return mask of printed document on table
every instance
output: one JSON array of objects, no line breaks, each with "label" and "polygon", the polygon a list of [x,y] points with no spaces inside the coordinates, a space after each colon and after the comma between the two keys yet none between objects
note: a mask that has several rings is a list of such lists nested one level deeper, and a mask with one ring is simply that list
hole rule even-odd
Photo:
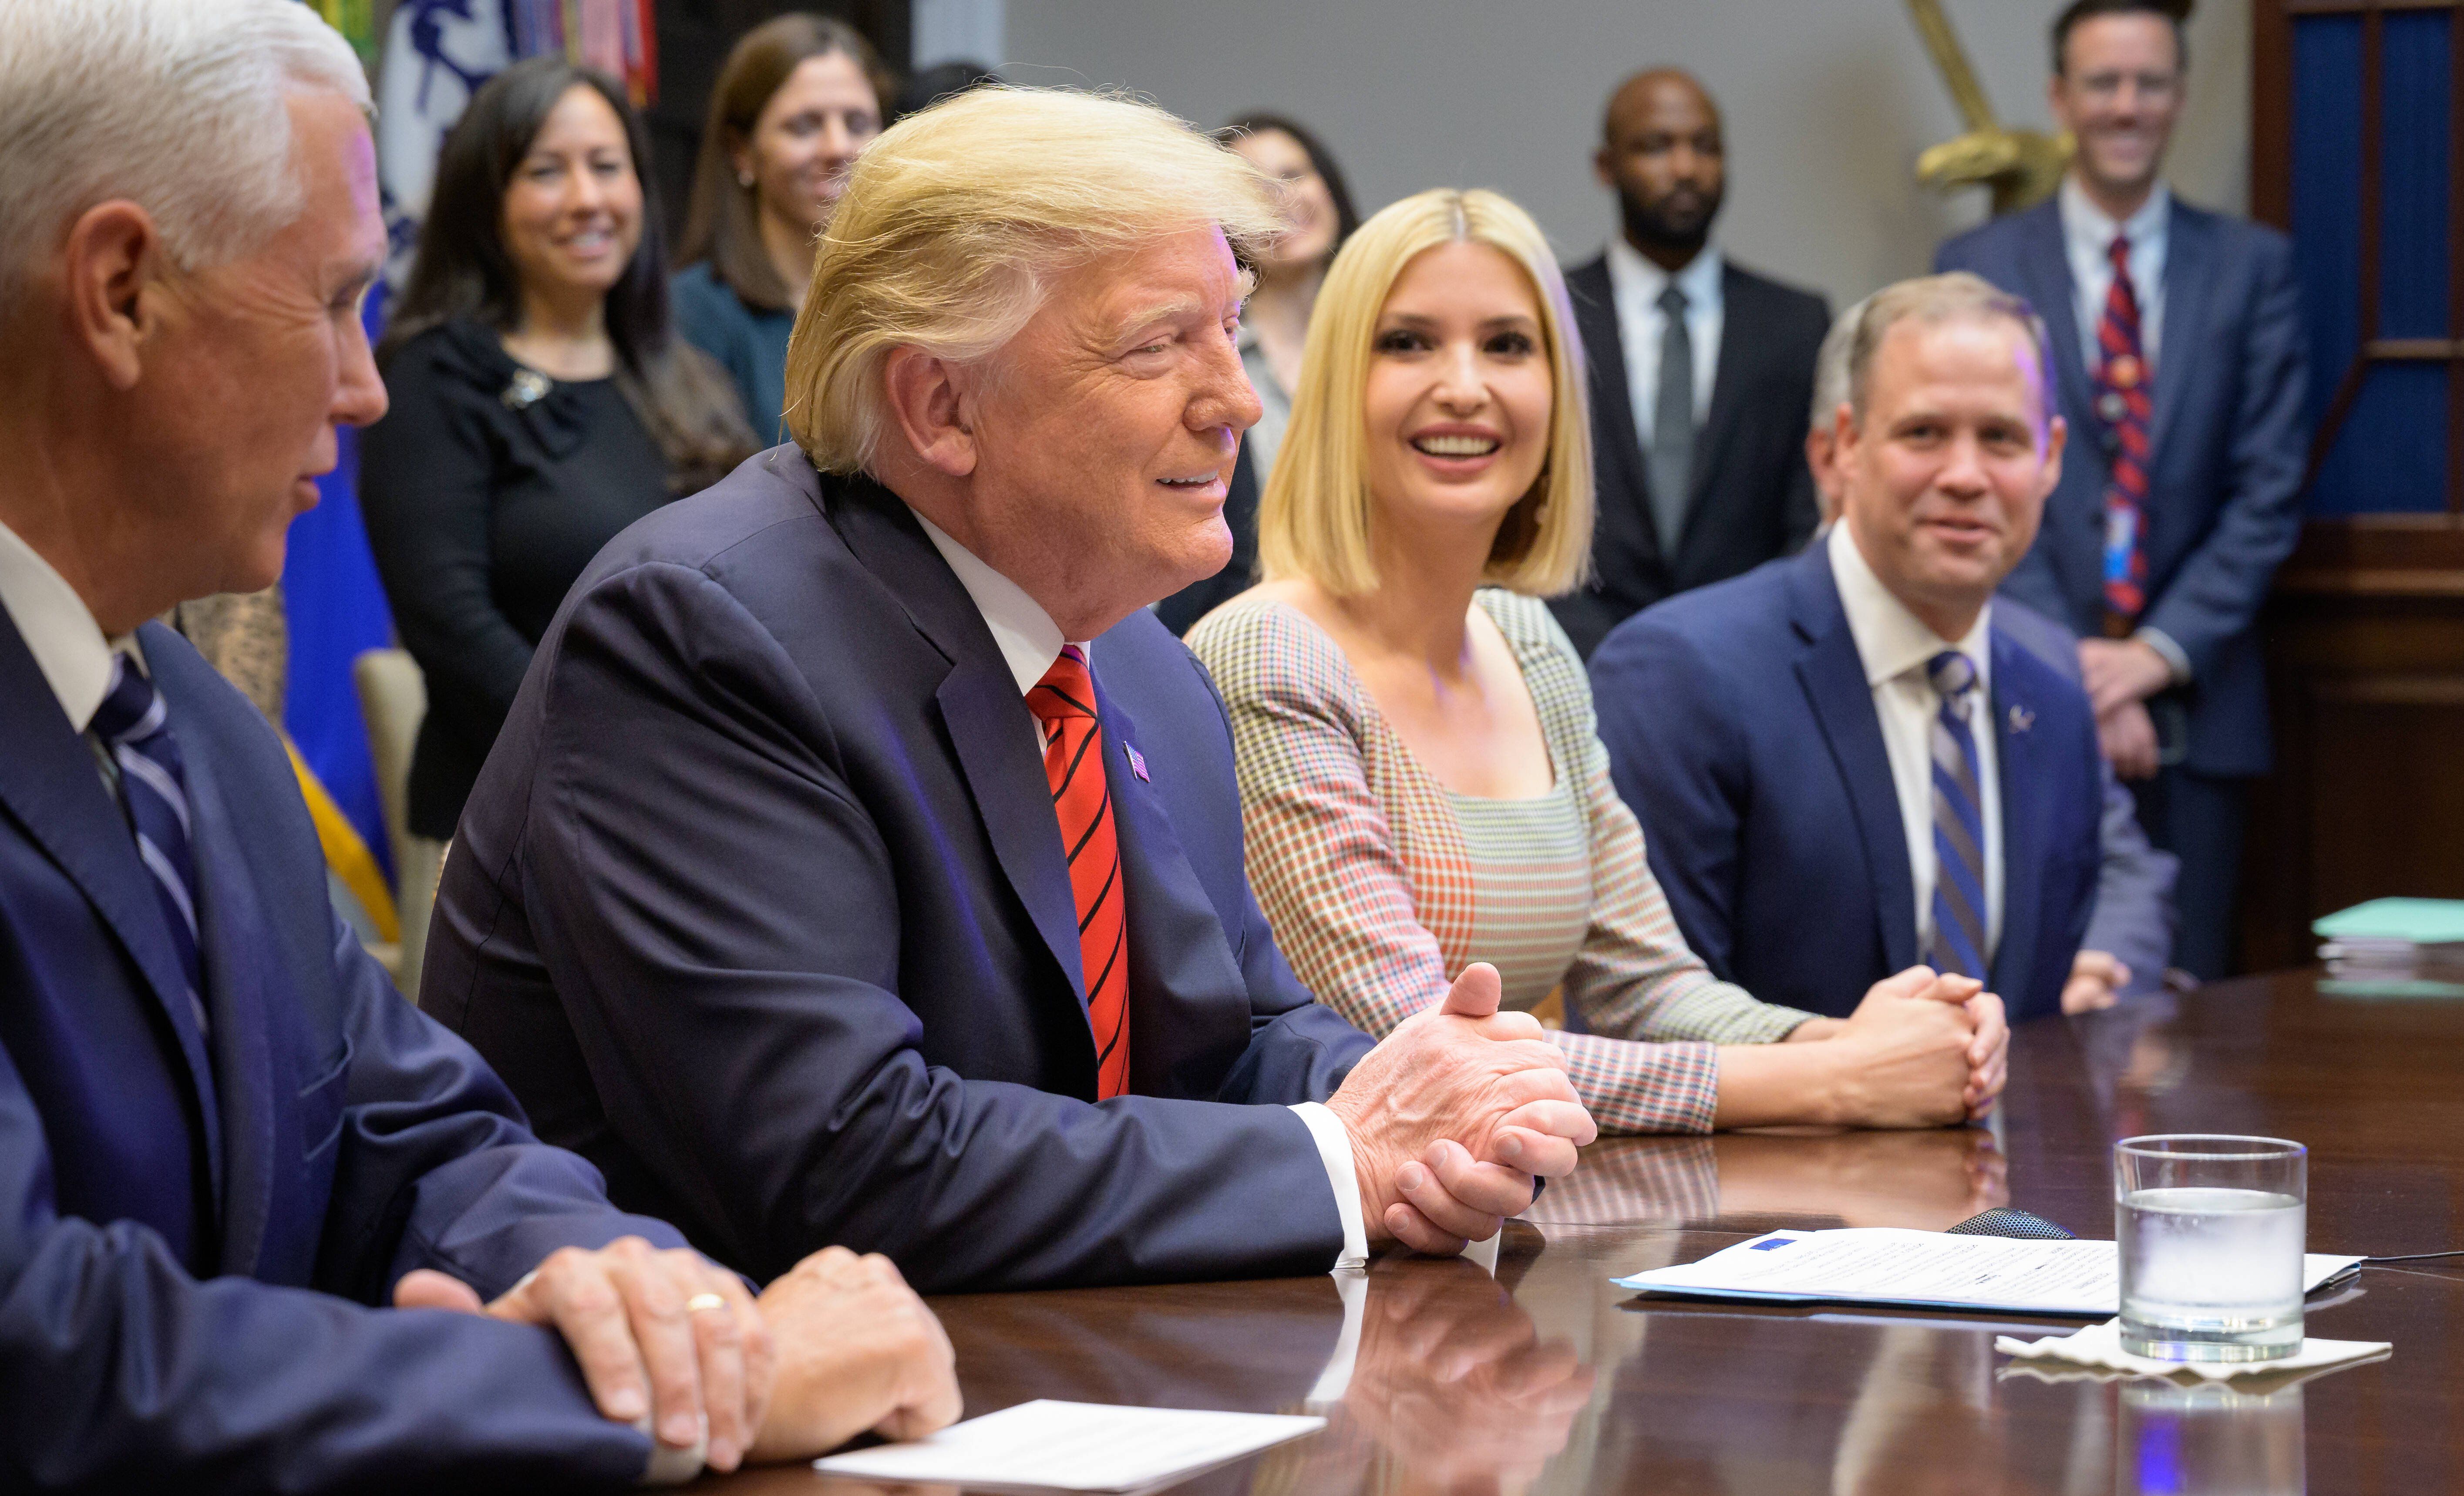
[{"label": "printed document on table", "polygon": [[894,1482],[957,1485],[978,1487],[1126,1493],[1193,1474],[1324,1427],[1322,1418],[1103,1405],[1045,1399],[1028,1402],[957,1424],[919,1441],[886,1445],[817,1460],[814,1466],[823,1473]]},{"label": "printed document on table", "polygon": [[[2104,1317],[2119,1313],[2118,1253],[2113,1242],[2013,1240],[1889,1228],[1849,1228],[1820,1231],[1777,1231],[1698,1261],[1614,1280],[1629,1289],[1695,1296],[1796,1302],[1838,1301]],[[2309,1253],[2304,1258],[2305,1292],[2346,1271],[2361,1258]]]}]

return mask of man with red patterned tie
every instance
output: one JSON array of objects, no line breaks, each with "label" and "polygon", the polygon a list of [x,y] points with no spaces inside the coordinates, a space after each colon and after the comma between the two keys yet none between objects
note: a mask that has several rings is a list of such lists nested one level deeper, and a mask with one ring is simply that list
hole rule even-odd
[{"label": "man with red patterned tie", "polygon": [[2187,0],[2075,0],[2055,22],[2051,109],[2079,143],[2056,200],[1988,225],[1943,245],[1937,270],[1969,270],[2030,299],[2053,328],[2060,407],[2074,432],[2072,451],[2036,544],[2004,589],[2078,630],[2081,665],[2106,756],[2138,794],[2140,819],[2158,846],[2179,857],[2177,966],[2203,979],[2230,970],[2245,782],[2271,766],[2268,716],[2255,619],[2275,570],[2298,538],[2300,478],[2308,441],[2303,404],[2306,357],[2288,242],[2273,231],[2182,203],[2160,179],[2162,157],[2185,98]]},{"label": "man with red patterned tie", "polygon": [[1493,1232],[1594,1135],[1557,1054],[1527,1014],[1499,1014],[1495,970],[1473,966],[1446,1001],[1375,1045],[1296,983],[1246,886],[1229,724],[1206,672],[1147,606],[1221,567],[1231,544],[1221,515],[1240,432],[1260,416],[1235,344],[1248,253],[1279,227],[1265,179],[1212,141],[1152,107],[1054,91],[977,90],[907,119],[869,148],[822,243],[786,370],[794,441],[626,531],[587,569],[546,636],[462,821],[439,896],[421,1001],[496,1063],[540,1131],[599,1163],[618,1201],[657,1202],[708,1254],[763,1279],[824,1243],[886,1253],[919,1288],[944,1290],[1323,1272],[1387,1241],[1444,1253]]}]

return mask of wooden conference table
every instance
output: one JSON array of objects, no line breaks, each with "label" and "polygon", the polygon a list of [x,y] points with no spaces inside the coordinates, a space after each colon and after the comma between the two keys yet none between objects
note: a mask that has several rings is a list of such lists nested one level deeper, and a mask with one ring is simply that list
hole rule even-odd
[{"label": "wooden conference table", "polygon": [[[1996,1332],[2060,1333],[2081,1323],[1909,1310],[1771,1308],[1643,1298],[1612,1286],[1610,1277],[1698,1257],[1773,1227],[1946,1226],[1997,1203],[2033,1210],[2086,1237],[2111,1238],[2109,1142],[2135,1133],[2199,1130],[2286,1136],[2310,1146],[2309,1240],[2312,1250],[2385,1255],[2464,1246],[2464,1001],[2330,998],[2301,972],[2226,983],[2142,1007],[2021,1027],[2002,1127],[1928,1133],[1607,1139],[1505,1235],[1493,1276],[1470,1263],[1382,1259],[1354,1286],[1356,1339],[1346,1344],[1346,1307],[1334,1278],[949,1297],[934,1302],[955,1342],[969,1417],[1035,1397],[1326,1415],[1327,1430],[1177,1486],[1190,1496],[1408,1492],[2464,1492],[2464,1261],[2364,1270],[2357,1285],[2312,1300],[2312,1334],[2395,1343],[2394,1355],[2263,1396],[2141,1382],[2051,1381],[2013,1372],[1991,1348]],[[852,1496],[885,1490],[793,1467],[704,1482],[730,1491]]]}]

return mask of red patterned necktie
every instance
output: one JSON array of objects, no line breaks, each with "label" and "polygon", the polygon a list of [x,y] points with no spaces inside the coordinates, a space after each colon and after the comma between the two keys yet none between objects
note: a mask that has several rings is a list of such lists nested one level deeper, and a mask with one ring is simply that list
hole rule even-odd
[{"label": "red patterned necktie", "polygon": [[2104,633],[2111,638],[2129,637],[2145,605],[2145,509],[2148,492],[2149,428],[2152,409],[2149,375],[2143,350],[2139,300],[2128,270],[2129,240],[2118,234],[2107,249],[2114,273],[2097,332],[2101,362],[2095,376],[2098,416],[2112,435],[2110,475],[2105,491],[2101,582],[2105,606]]},{"label": "red patterned necktie", "polygon": [[1068,865],[1079,926],[1089,1021],[1097,1056],[1099,1100],[1128,1092],[1130,1049],[1126,1006],[1126,929],[1117,843],[1104,762],[1104,735],[1096,715],[1090,671],[1077,646],[1067,646],[1025,699],[1041,722],[1045,741],[1045,765]]}]

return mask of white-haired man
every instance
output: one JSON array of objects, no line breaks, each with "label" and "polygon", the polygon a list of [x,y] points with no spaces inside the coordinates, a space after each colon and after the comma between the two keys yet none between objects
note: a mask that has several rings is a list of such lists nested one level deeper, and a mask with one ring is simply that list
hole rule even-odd
[{"label": "white-haired man", "polygon": [[921,1287],[964,1288],[1321,1272],[1388,1238],[1448,1252],[1493,1231],[1593,1135],[1555,1050],[1527,1015],[1497,1015],[1495,971],[1471,967],[1449,1001],[1375,1046],[1295,983],[1246,885],[1228,720],[1200,666],[1146,610],[1228,557],[1221,508],[1239,432],[1259,419],[1233,337],[1246,282],[1236,257],[1278,224],[1256,172],[1176,119],[1130,102],[1049,91],[980,90],[943,102],[885,133],[857,165],[823,244],[789,356],[789,425],[798,439],[621,535],[585,574],[548,634],[464,818],[440,897],[422,1001],[497,1062],[541,1129],[601,1163],[618,1199],[669,1212],[711,1253],[757,1275],[829,1241],[885,1251]]},{"label": "white-haired man", "polygon": [[292,0],[0,0],[0,1485],[10,1489],[344,1489],[472,1481],[617,1485],[822,1449],[868,1427],[918,1433],[958,1411],[947,1338],[885,1261],[818,1255],[756,1299],[662,1222],[616,1211],[585,1163],[538,1142],[480,1058],[396,996],[327,904],[319,850],[280,746],[253,709],[152,616],[187,597],[265,587],[280,570],[286,528],[336,460],[337,428],[376,420],[386,404],[360,323],[360,302],[383,257],[363,78],[347,45]]}]

